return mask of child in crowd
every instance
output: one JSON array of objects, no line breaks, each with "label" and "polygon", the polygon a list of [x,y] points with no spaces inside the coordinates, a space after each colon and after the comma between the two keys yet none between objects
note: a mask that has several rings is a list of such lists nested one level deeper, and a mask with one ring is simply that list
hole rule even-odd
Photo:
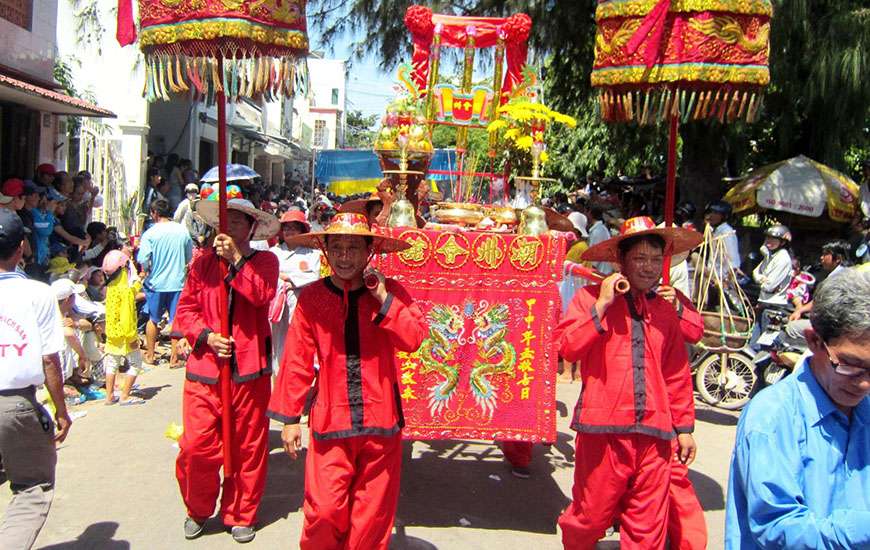
[{"label": "child in crowd", "polygon": [[[136,378],[142,371],[142,358],[137,330],[136,295],[141,285],[128,255],[120,250],[113,250],[106,254],[102,268],[108,280],[106,287],[106,332],[105,357],[103,363],[106,381],[106,406],[119,402],[121,406],[145,403],[143,399],[131,397],[130,393]],[[116,373],[125,370],[125,366],[129,369],[121,389],[120,401],[114,397],[114,385]]]},{"label": "child in crowd", "polygon": [[800,262],[798,258],[792,258],[792,279],[786,292],[788,302],[797,308],[810,302],[812,298],[811,292],[816,281],[814,276],[807,272],[802,271]]}]

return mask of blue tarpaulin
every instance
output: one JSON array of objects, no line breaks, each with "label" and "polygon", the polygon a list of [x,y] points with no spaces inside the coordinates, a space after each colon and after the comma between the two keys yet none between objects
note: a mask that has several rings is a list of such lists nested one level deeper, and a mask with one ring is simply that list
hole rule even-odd
[{"label": "blue tarpaulin", "polygon": [[[339,195],[348,195],[369,192],[373,192],[383,177],[377,155],[371,150],[324,150],[318,152],[316,161],[315,176],[318,183],[330,191]],[[431,170],[451,171],[456,169],[456,155],[455,150],[440,149],[435,151],[430,166]],[[451,176],[432,174],[427,179],[434,180],[446,180]]]}]

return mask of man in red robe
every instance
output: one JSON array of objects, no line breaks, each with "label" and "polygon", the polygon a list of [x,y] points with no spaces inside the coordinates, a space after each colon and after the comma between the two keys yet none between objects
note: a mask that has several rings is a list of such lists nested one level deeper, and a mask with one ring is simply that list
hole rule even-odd
[{"label": "man in red robe", "polygon": [[[199,536],[207,519],[212,515],[221,486],[220,517],[237,542],[250,542],[254,537],[257,511],[265,484],[268,452],[268,420],[265,414],[270,395],[271,373],[271,335],[267,309],[277,290],[278,261],[274,253],[251,250],[250,241],[272,238],[280,227],[276,217],[256,209],[245,199],[230,199],[228,203],[228,230],[215,238],[215,247],[194,260],[179,301],[173,328],[184,336],[192,348],[187,364],[183,400],[183,434],[179,442],[180,451],[176,463],[176,475],[188,515],[184,525],[185,538],[192,539]],[[222,403],[218,375],[226,360],[232,370],[231,403]],[[218,202],[200,200],[195,209],[211,227],[218,226]],[[227,407],[232,417],[231,449],[222,448],[221,416]],[[231,334],[221,335],[222,294],[228,293]],[[235,473],[220,480],[224,452],[231,452]],[[221,261],[229,263],[226,277],[222,277]]]},{"label": "man in red robe", "polygon": [[[310,387],[315,381],[315,394],[310,411],[310,440],[305,469],[304,524],[300,546],[301,550],[387,549],[397,505],[401,467],[401,430],[404,424],[399,391],[395,352],[416,352],[426,335],[425,318],[402,285],[376,272],[363,273],[372,254],[396,252],[408,248],[406,242],[373,233],[362,214],[339,213],[324,232],[304,234],[288,240],[300,246],[324,248],[333,275],[305,287],[301,292],[286,338],[284,354],[267,414],[285,424],[282,436],[286,452],[295,459],[301,447],[300,421]],[[319,372],[313,367],[316,356]]]},{"label": "man in red robe", "polygon": [[[692,461],[682,461],[678,459],[671,461],[671,471],[668,495],[668,513],[667,534],[671,550],[703,550],[707,548],[708,535],[704,513],[693,486],[688,477],[688,467]],[[673,287],[658,286],[657,293],[673,305],[680,320],[680,330],[686,344],[696,344],[703,336],[704,326],[703,319],[689,298]],[[679,445],[675,439],[672,444],[674,456],[679,457]]]},{"label": "man in red robe", "polygon": [[[620,263],[621,271],[610,276],[600,285],[583,287],[574,298],[563,321],[557,327],[555,336],[561,355],[567,361],[580,363],[583,391],[575,409],[572,426],[577,433],[573,501],[559,519],[565,549],[592,549],[615,519],[620,518],[620,542],[623,548],[663,548],[665,543],[672,441],[676,433],[679,461],[689,463],[697,450],[691,434],[694,428],[693,392],[681,324],[675,307],[651,290],[658,284],[665,254],[682,253],[698,245],[702,239],[699,233],[679,228],[656,228],[651,219],[643,217],[626,220],[620,235],[590,248],[582,255],[583,260]],[[617,282],[628,280],[631,290],[622,294],[617,291]]]}]

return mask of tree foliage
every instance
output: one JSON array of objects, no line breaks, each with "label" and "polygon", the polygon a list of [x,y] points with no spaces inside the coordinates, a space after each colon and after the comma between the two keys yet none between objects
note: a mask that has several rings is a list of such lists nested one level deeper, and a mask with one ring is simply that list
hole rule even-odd
[{"label": "tree foliage", "polygon": [[[752,125],[738,124],[725,127],[715,122],[694,122],[681,126],[683,153],[681,172],[684,186],[707,185],[710,193],[719,193],[718,182],[722,175],[735,175],[757,165],[803,154],[844,170],[858,168],[851,164],[870,151],[870,11],[865,0],[774,0],[775,14],[772,20],[770,61],[772,81],[761,120]],[[596,118],[589,79],[593,58],[596,0],[549,1],[517,0],[433,0],[426,3],[434,12],[488,16],[502,16],[518,12],[528,13],[535,23],[530,40],[534,56],[546,62],[546,100],[553,108],[576,117],[580,123],[575,131],[556,130],[548,141],[561,158],[554,160],[549,170],[574,180],[596,169],[614,174],[620,169],[629,173],[645,163],[663,170],[666,129],[605,125]],[[385,70],[410,57],[411,43],[403,22],[404,12],[413,0],[311,0],[309,4],[310,22],[321,31],[325,45],[350,36],[354,41],[353,53],[361,58],[374,52]]]},{"label": "tree foliage", "polygon": [[360,110],[350,110],[347,114],[346,121],[345,146],[349,148],[367,149],[373,147],[374,142],[377,130],[376,126],[378,122],[378,115],[374,114],[366,116]]}]

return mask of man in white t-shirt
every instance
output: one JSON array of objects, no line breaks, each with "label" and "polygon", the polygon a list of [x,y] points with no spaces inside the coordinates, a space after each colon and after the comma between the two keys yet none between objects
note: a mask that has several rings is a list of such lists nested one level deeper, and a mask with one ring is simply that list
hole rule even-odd
[{"label": "man in white t-shirt", "polygon": [[[588,231],[588,242],[590,247],[594,246],[611,238],[612,234],[605,224],[603,210],[602,206],[594,205],[589,210],[589,217],[593,222]],[[613,265],[608,262],[593,262],[593,268],[602,274],[607,275],[613,273],[614,269]]]},{"label": "man in white t-shirt", "polygon": [[[55,295],[46,284],[27,279],[15,269],[22,256],[25,231],[18,214],[0,208],[0,304],[4,305],[0,311],[0,453],[13,494],[0,527],[0,549],[31,549],[46,519],[53,496],[56,460],[55,442],[62,442],[66,437],[71,425],[64,401],[62,376],[60,372],[58,354],[65,346],[63,329]],[[36,387],[44,384],[56,407],[55,426],[47,412],[36,400]]]}]

